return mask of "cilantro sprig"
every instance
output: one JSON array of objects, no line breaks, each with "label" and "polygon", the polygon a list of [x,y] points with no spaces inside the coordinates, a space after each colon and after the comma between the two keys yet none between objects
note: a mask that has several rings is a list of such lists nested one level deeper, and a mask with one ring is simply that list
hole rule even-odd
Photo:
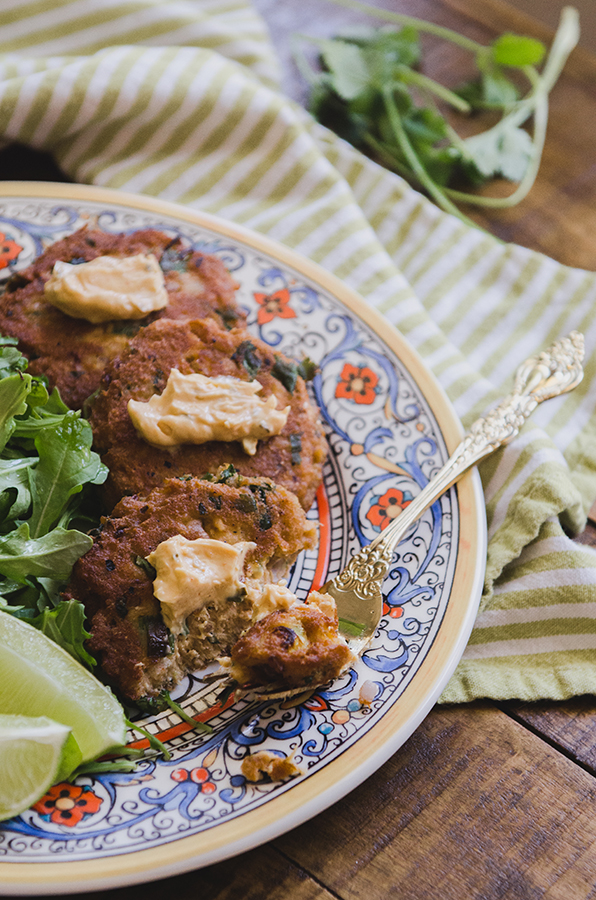
[{"label": "cilantro sprig", "polygon": [[93,538],[73,525],[88,527],[96,523],[87,510],[90,486],[104,483],[108,471],[92,448],[92,431],[87,421],[64,405],[57,391],[48,393],[44,380],[27,374],[27,361],[16,348],[16,339],[0,337],[0,609],[25,620],[52,638],[82,663],[93,667],[94,661],[83,645],[89,635],[84,626],[85,619],[84,606],[77,600],[61,600],[61,591],[76,560],[90,548]]},{"label": "cilantro sprig", "polygon": [[[309,109],[319,121],[356,146],[426,191],[439,206],[471,225],[476,225],[455,205],[463,203],[495,208],[512,207],[526,196],[535,181],[544,147],[548,117],[548,97],[579,37],[578,13],[571,6],[563,9],[559,26],[548,54],[544,45],[533,38],[507,33],[486,46],[457,32],[420,19],[374,7],[356,0],[331,0],[339,5],[360,11],[400,27],[371,28],[329,39],[300,36],[317,47],[323,69],[315,72],[301,50],[296,50],[296,62],[310,86]],[[423,32],[455,44],[471,54],[477,70],[476,79],[451,89],[420,72],[422,53],[419,36]],[[508,197],[490,197],[454,188],[464,182],[475,188],[500,175],[518,185]],[[493,123],[485,130],[464,140],[453,126],[454,117],[485,112]],[[518,86],[521,77],[528,90],[523,96]],[[524,127],[533,119],[532,136]]]}]

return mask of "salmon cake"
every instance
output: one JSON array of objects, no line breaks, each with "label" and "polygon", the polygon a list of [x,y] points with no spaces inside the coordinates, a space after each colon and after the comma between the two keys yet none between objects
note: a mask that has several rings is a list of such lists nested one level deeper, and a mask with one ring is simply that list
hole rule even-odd
[{"label": "salmon cake", "polygon": [[242,634],[232,648],[229,659],[224,661],[229,675],[243,692],[264,686],[270,690],[283,692],[323,684],[341,675],[356,659],[339,631],[339,620],[334,600],[328,595],[313,591],[305,602],[290,600],[285,608],[279,608],[258,619]]},{"label": "salmon cake", "polygon": [[[108,364],[125,350],[130,338],[146,325],[159,318],[181,319],[213,317],[228,328],[245,322],[245,315],[237,305],[235,297],[237,286],[222,262],[214,256],[190,250],[181,241],[155,229],[140,230],[127,234],[114,234],[84,228],[53,244],[28,267],[11,277],[0,300],[0,333],[17,338],[19,349],[29,360],[29,373],[47,376],[51,387],[57,386],[65,403],[72,408],[80,408],[88,397],[98,388],[101,375]],[[51,279],[56,263],[67,263],[76,266],[106,257],[121,259],[150,254],[155,257],[162,272],[168,305],[139,318],[121,319],[93,323],[66,313],[49,302],[45,287]]]},{"label": "salmon cake", "polygon": [[91,549],[76,563],[64,597],[84,603],[92,636],[88,647],[97,657],[107,681],[132,701],[149,701],[170,690],[187,674],[227,654],[242,632],[249,627],[257,611],[262,614],[275,607],[275,597],[269,596],[301,550],[316,545],[316,525],[308,520],[294,495],[266,479],[240,476],[230,465],[209,478],[170,478],[144,498],[124,497],[109,517],[102,519]]},{"label": "salmon cake", "polygon": [[[299,373],[300,366],[243,329],[225,330],[213,320],[185,322],[162,319],[147,326],[134,338],[121,356],[108,366],[101,381],[101,389],[91,404],[90,421],[93,429],[96,448],[111,472],[104,488],[107,509],[125,495],[145,495],[169,476],[201,475],[207,472],[215,472],[220,465],[230,463],[245,477],[267,477],[297,495],[304,509],[310,508],[321,480],[327,445],[316,407],[311,403],[304,379]],[[265,414],[287,417],[278,433],[252,440],[252,447],[247,447],[247,439],[224,439],[214,430],[216,438],[194,443],[194,436],[182,435],[182,443],[159,447],[154,443],[156,428],[146,436],[136,428],[130,415],[141,406],[153,415],[153,405],[168,395],[174,376],[178,382],[203,376],[201,390],[214,386],[250,393],[230,400],[241,416],[262,397],[263,412],[256,410],[257,421]],[[184,396],[172,401],[180,413],[175,423],[185,425],[190,421],[185,415]],[[208,408],[204,414],[205,420],[211,417],[212,409]],[[191,390],[199,390],[194,382]]]}]

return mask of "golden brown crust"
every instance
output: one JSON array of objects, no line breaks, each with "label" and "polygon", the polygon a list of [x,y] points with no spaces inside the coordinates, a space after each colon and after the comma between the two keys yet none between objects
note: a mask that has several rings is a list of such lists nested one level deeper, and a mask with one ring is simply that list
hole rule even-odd
[{"label": "golden brown crust", "polygon": [[264,479],[245,479],[232,477],[229,484],[218,484],[194,478],[189,480],[169,479],[146,498],[126,497],[117,506],[110,517],[103,519],[93,546],[75,565],[65,597],[83,601],[90,621],[90,650],[97,654],[107,679],[131,699],[157,695],[164,689],[169,689],[186,674],[228,652],[231,645],[251,622],[252,606],[247,599],[224,601],[219,609],[205,609],[191,615],[187,622],[190,634],[174,640],[163,623],[159,602],[154,596],[150,569],[142,561],[163,541],[178,534],[190,540],[208,537],[230,542],[253,541],[258,546],[247,554],[246,567],[253,572],[263,568],[287,567],[304,547],[312,545],[312,528],[298,502],[292,494]]},{"label": "golden brown crust", "polygon": [[[295,493],[306,510],[310,507],[322,478],[322,469],[327,447],[317,411],[310,401],[304,381],[299,376],[291,393],[271,371],[283,356],[242,329],[224,330],[212,320],[185,322],[163,319],[148,326],[133,339],[125,352],[108,367],[102,381],[102,389],[93,404],[90,418],[97,446],[111,472],[106,487],[107,504],[113,503],[127,493],[146,493],[163,480],[164,475],[202,474],[215,471],[220,464],[231,463],[245,476],[265,476]],[[163,392],[171,369],[175,367],[183,374],[198,372],[208,376],[223,375],[250,381],[251,377],[246,365],[247,355],[251,372],[262,385],[262,398],[276,395],[278,408],[291,407],[287,423],[280,434],[259,442],[255,456],[246,455],[240,442],[211,442],[163,450],[150,446],[135,431],[127,411],[128,399],[148,401],[151,396]]]},{"label": "golden brown crust", "polygon": [[[19,339],[19,349],[30,359],[29,372],[35,375],[47,375],[52,387],[57,386],[65,403],[72,408],[80,408],[88,396],[97,389],[103,370],[113,359],[125,350],[131,337],[145,325],[164,316],[175,319],[214,317],[231,325],[244,323],[246,317],[236,304],[235,293],[237,286],[219,259],[196,252],[185,251],[180,241],[152,228],[128,234],[109,234],[102,231],[83,229],[52,245],[26,269],[16,274],[9,282],[0,303],[0,333]],[[57,260],[85,262],[102,255],[129,256],[139,253],[153,253],[161,262],[170,302],[164,310],[152,313],[142,320],[111,322],[95,325],[66,315],[44,300],[44,286]]]},{"label": "golden brown crust", "polygon": [[231,651],[231,666],[230,673],[243,689],[266,685],[282,685],[284,689],[325,683],[341,674],[353,659],[353,655],[339,634],[337,617],[327,615],[314,605],[297,603],[288,610],[277,610],[262,618],[241,635]]}]

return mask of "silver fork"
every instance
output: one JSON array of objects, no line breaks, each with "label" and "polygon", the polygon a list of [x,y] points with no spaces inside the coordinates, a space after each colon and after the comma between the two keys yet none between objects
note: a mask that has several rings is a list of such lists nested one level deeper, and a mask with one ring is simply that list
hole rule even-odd
[{"label": "silver fork", "polygon": [[[512,392],[486,415],[475,421],[466,435],[445,464],[416,497],[385,530],[353,556],[343,571],[327,582],[318,592],[331,594],[337,606],[340,633],[354,654],[359,655],[366,649],[375,633],[382,615],[383,601],[382,587],[396,547],[422,514],[469,469],[515,437],[531,412],[542,402],[570,391],[580,383],[583,377],[584,337],[574,330],[567,337],[555,342],[538,356],[530,357],[517,369]],[[270,700],[292,696],[318,686],[312,684],[286,689],[279,683],[252,688],[247,692],[258,698]]]},{"label": "silver fork", "polygon": [[331,595],[336,602],[340,624],[340,632],[354,653],[359,654],[368,646],[378,626],[382,613],[383,601],[382,586],[389,569],[395,549],[411,527],[430,506],[471,467],[514,438],[530,413],[542,402],[572,390],[583,378],[584,339],[582,334],[574,331],[567,337],[553,343],[548,349],[524,362],[517,370],[512,392],[485,416],[476,420],[465,437],[445,464],[416,497],[385,530],[353,556],[344,570],[324,585],[320,591]]}]

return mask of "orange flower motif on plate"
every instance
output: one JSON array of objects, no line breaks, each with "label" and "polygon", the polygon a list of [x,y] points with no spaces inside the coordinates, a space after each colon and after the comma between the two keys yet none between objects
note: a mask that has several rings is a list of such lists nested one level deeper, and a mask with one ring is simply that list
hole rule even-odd
[{"label": "orange flower motif on plate", "polygon": [[391,521],[399,515],[403,509],[411,503],[413,498],[409,491],[402,491],[396,488],[390,488],[381,496],[373,498],[373,502],[366,515],[366,517],[377,531],[382,531],[389,525]]},{"label": "orange flower motif on plate", "polygon": [[209,770],[204,767],[196,767],[189,771],[183,768],[177,769],[172,772],[170,776],[175,782],[184,782],[189,780],[199,786],[197,790],[202,793],[207,794],[213,793],[217,790],[216,786],[211,780],[211,776]]},{"label": "orange flower motif on plate", "polygon": [[0,269],[5,268],[18,257],[23,248],[14,241],[9,238],[7,238],[5,234],[0,232]]},{"label": "orange flower motif on plate", "polygon": [[376,387],[378,383],[378,377],[369,367],[357,367],[347,363],[343,367],[339,381],[336,387],[335,396],[338,398],[351,400],[359,404],[369,405],[373,402],[376,396]]},{"label": "orange flower motif on plate", "polygon": [[66,783],[59,783],[51,788],[32,808],[42,816],[49,816],[50,821],[59,824],[74,827],[87,815],[93,814],[99,810],[103,800],[90,790],[86,788]]},{"label": "orange flower motif on plate", "polygon": [[262,325],[268,323],[277,317],[282,318],[295,318],[297,313],[289,306],[290,298],[290,291],[286,288],[282,288],[271,294],[259,293],[254,293],[254,297],[260,308],[257,314],[257,324]]}]

